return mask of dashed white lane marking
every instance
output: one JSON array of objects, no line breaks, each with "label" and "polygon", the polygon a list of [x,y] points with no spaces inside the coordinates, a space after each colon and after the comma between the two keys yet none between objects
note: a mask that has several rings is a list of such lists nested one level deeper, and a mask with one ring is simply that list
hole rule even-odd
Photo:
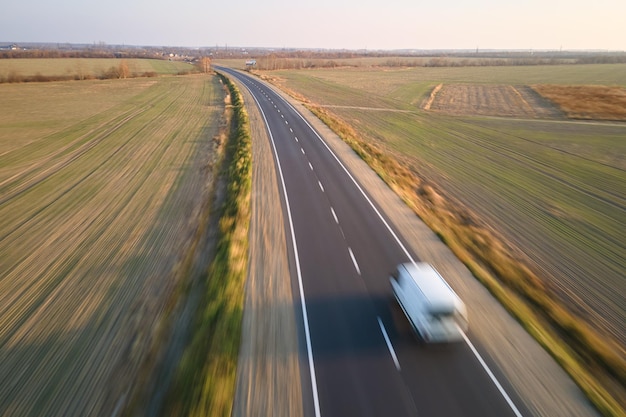
[{"label": "dashed white lane marking", "polygon": [[303,154],[305,154],[305,152],[303,148],[301,148],[302,155]]},{"label": "dashed white lane marking", "polygon": [[400,365],[395,352],[389,338],[383,323],[380,317],[377,317],[380,328],[387,345],[388,349],[389,350],[397,370],[399,371],[401,370]]},{"label": "dashed white lane marking", "polygon": [[314,170],[314,169],[311,163],[309,161],[309,166],[312,171]]},{"label": "dashed white lane marking", "polygon": [[361,275],[360,269],[353,253],[350,247],[348,247],[349,253],[354,265],[356,270],[359,275]]},{"label": "dashed white lane marking", "polygon": [[292,132],[293,134],[293,129],[291,128],[289,128],[291,134]]},{"label": "dashed white lane marking", "polygon": [[298,136],[294,137],[296,142],[300,142],[299,141],[297,137]]},{"label": "dashed white lane marking", "polygon": [[319,180],[318,182],[319,186],[322,192],[323,192],[325,191],[323,186],[321,182]]},{"label": "dashed white lane marking", "polygon": [[331,208],[331,212],[336,223],[339,224],[338,218],[332,206]]}]

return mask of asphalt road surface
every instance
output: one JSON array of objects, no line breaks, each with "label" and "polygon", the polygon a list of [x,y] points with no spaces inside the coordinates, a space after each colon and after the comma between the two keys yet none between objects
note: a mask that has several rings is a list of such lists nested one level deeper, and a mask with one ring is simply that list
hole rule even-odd
[{"label": "asphalt road surface", "polygon": [[308,367],[304,387],[311,392],[310,399],[305,399],[305,416],[531,416],[499,370],[490,368],[470,340],[452,345],[424,346],[417,340],[392,296],[388,277],[398,262],[419,261],[419,255],[408,250],[402,239],[312,127],[281,97],[253,78],[225,68],[218,68],[239,80],[250,90],[261,110],[271,139],[283,197],[294,292],[302,315],[303,356]]}]

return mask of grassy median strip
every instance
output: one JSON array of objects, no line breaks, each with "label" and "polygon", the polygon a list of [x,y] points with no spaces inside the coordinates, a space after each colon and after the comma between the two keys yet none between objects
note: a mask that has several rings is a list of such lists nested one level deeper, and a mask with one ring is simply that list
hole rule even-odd
[{"label": "grassy median strip", "polygon": [[239,91],[226,77],[219,75],[230,91],[232,113],[230,121],[231,132],[226,148],[223,172],[225,183],[223,204],[216,210],[220,219],[215,257],[207,272],[198,309],[192,327],[192,338],[184,354],[174,380],[164,415],[193,416],[230,416],[235,390],[236,369],[241,335],[244,297],[244,284],[247,272],[248,246],[248,233],[250,217],[251,163],[251,144],[248,120]]}]

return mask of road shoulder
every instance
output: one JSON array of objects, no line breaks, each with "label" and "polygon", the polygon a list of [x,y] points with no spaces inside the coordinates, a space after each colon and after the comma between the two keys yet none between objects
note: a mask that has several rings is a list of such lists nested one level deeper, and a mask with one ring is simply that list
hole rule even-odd
[{"label": "road shoulder", "polygon": [[250,122],[252,142],[252,188],[251,205],[252,213],[249,237],[250,246],[249,263],[249,273],[245,289],[245,300],[241,344],[238,365],[235,400],[233,407],[233,416],[254,416],[299,417],[303,415],[303,407],[295,307],[292,292],[281,201],[270,142],[264,121],[254,100],[248,90],[237,79],[231,78],[237,85],[244,99]]}]

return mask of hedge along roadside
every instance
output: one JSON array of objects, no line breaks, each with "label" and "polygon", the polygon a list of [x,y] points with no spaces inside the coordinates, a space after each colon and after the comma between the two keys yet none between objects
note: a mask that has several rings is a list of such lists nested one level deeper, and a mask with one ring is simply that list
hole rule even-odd
[{"label": "hedge along roadside", "polygon": [[239,90],[225,76],[217,74],[230,91],[231,107],[230,133],[226,147],[222,175],[225,179],[224,202],[217,210],[219,217],[218,233],[215,257],[208,269],[192,327],[192,336],[178,367],[163,415],[194,416],[230,416],[233,404],[237,364],[241,337],[244,297],[244,286],[247,273],[248,251],[248,233],[250,221],[251,167],[251,140],[248,118]]}]

